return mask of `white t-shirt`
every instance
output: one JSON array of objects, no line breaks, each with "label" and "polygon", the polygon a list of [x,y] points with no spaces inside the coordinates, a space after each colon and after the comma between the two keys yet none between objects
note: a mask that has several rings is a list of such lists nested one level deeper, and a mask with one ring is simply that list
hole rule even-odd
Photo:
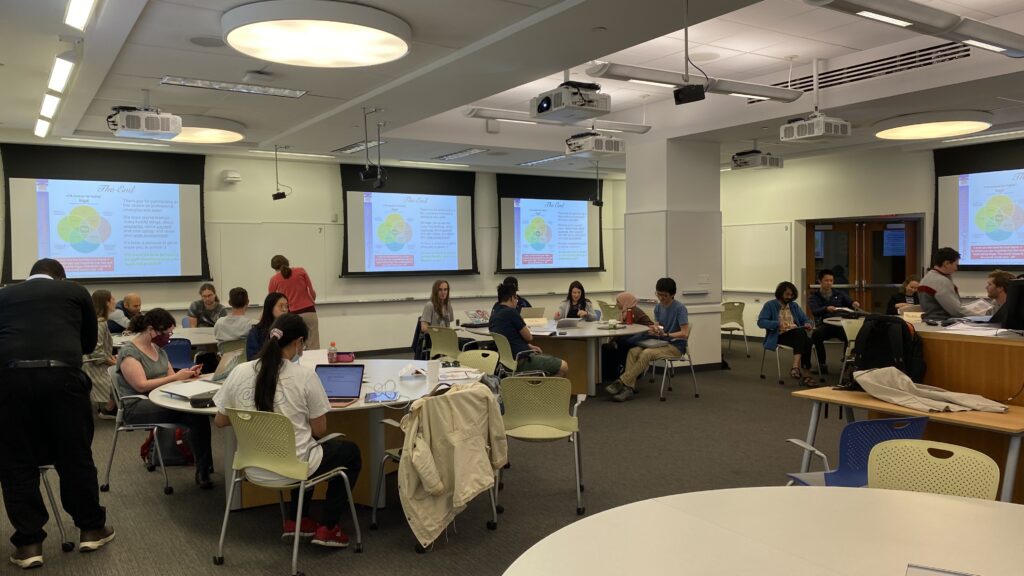
[{"label": "white t-shirt", "polygon": [[[300,460],[304,458],[307,450],[313,446],[308,463],[310,475],[319,467],[322,457],[322,448],[315,445],[309,421],[329,412],[330,404],[321,382],[314,370],[285,360],[281,370],[275,396],[274,412],[287,416],[295,428],[296,454]],[[250,361],[237,366],[230,374],[213,399],[220,413],[225,414],[227,408],[256,410],[254,401],[257,361]],[[255,481],[270,484],[290,484],[292,480],[261,468],[248,468],[245,473]]]},{"label": "white t-shirt", "polygon": [[246,316],[227,315],[219,318],[214,326],[214,335],[218,342],[232,341],[246,339],[254,322]]}]

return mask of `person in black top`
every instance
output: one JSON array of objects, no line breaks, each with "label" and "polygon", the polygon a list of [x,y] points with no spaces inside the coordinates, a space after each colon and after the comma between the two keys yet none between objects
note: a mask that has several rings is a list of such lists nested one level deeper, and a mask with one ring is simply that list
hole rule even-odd
[{"label": "person in black top", "polygon": [[899,292],[895,293],[890,299],[886,307],[886,314],[891,315],[898,315],[900,309],[912,305],[919,305],[919,301],[917,291],[920,279],[916,275],[911,275],[905,279]]},{"label": "person in black top", "polygon": [[835,282],[835,276],[831,270],[826,269],[818,272],[819,289],[808,296],[808,307],[813,315],[816,326],[812,334],[812,342],[816,350],[821,374],[828,374],[824,341],[830,339],[838,339],[846,343],[846,337],[845,330],[841,326],[825,323],[824,319],[840,315],[838,308],[859,309],[859,303],[851,299],[846,293],[832,289]]},{"label": "person in black top", "polygon": [[97,342],[97,318],[90,295],[84,287],[66,281],[64,267],[57,260],[43,259],[34,263],[27,281],[0,290],[0,438],[0,478],[7,515],[15,530],[10,540],[16,549],[9,560],[23,569],[43,564],[42,546],[48,514],[40,492],[40,464],[54,464],[59,475],[62,505],[81,531],[80,550],[84,552],[96,550],[114,538],[114,531],[106,525],[105,509],[100,504],[96,469],[91,450],[94,428],[90,398],[91,382],[81,368],[83,352],[92,352]]},{"label": "person in black top", "polygon": [[[498,305],[492,313],[489,322],[489,328],[490,332],[504,336],[509,342],[512,354],[519,357],[517,372],[541,371],[550,376],[566,376],[569,367],[565,361],[555,357],[542,354],[540,347],[531,344],[533,337],[516,307],[517,296],[513,284],[503,283],[497,287]],[[518,356],[521,352],[531,351],[534,353]]]},{"label": "person in black top", "polygon": [[[509,276],[504,279],[502,283],[505,284],[510,285],[517,298],[516,306],[516,310],[520,312],[524,307],[533,307],[526,298],[518,295],[519,286],[517,278],[513,276]],[[501,305],[501,301],[499,299],[492,307],[492,313],[498,310]]]}]

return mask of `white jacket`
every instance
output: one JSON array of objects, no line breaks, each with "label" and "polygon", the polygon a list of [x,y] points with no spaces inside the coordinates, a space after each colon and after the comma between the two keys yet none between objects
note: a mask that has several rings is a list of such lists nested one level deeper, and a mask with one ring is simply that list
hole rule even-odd
[{"label": "white jacket", "polygon": [[1007,406],[975,394],[952,392],[941,388],[915,383],[905,374],[896,368],[889,367],[854,372],[854,379],[871,396],[887,402],[924,412],[955,412],[975,410],[985,412],[1002,413],[1007,411]]},{"label": "white jacket", "polygon": [[494,472],[507,463],[507,441],[499,408],[491,390],[486,385],[476,383],[455,386],[443,396],[425,397],[413,402],[410,412],[403,418],[401,426],[405,436],[398,478],[400,497],[407,520],[418,541],[425,547],[434,541],[475,496],[494,487]]}]

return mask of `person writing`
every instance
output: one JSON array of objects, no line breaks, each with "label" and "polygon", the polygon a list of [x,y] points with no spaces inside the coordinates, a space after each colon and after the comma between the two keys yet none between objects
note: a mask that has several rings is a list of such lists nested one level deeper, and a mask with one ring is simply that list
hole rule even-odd
[{"label": "person writing", "polygon": [[588,321],[592,321],[597,319],[593,306],[590,300],[586,298],[584,288],[581,282],[577,281],[573,281],[570,285],[566,299],[562,301],[554,317],[557,320],[563,318],[580,318]]},{"label": "person writing", "polygon": [[216,292],[215,286],[211,283],[205,283],[200,286],[199,294],[202,298],[191,303],[188,311],[189,327],[214,327],[218,319],[227,314],[227,310],[220,302]]},{"label": "person writing", "polygon": [[919,305],[919,299],[917,294],[919,283],[919,277],[912,275],[906,278],[902,284],[901,289],[891,297],[886,306],[886,314],[891,315],[897,315],[901,309],[915,305]]},{"label": "person writing", "polygon": [[97,314],[97,342],[93,351],[83,356],[82,361],[82,369],[89,377],[92,382],[91,399],[98,409],[98,416],[102,419],[115,419],[117,410],[112,390],[112,383],[108,368],[116,363],[116,359],[113,353],[113,340],[106,322],[108,317],[115,307],[115,300],[109,291],[100,289],[95,291],[92,295],[92,302]]},{"label": "person writing", "polygon": [[[309,477],[314,477],[340,467],[344,467],[352,487],[356,484],[361,468],[361,457],[358,445],[336,438],[316,446],[315,439],[327,435],[327,414],[330,404],[322,384],[314,370],[297,363],[303,352],[308,329],[300,315],[284,314],[275,320],[257,360],[242,364],[233,370],[214,397],[218,411],[214,421],[219,428],[232,425],[226,413],[227,408],[279,413],[287,417],[295,428],[295,455],[301,460],[308,458]],[[295,538],[297,529],[300,536],[312,536],[312,543],[327,547],[348,547],[349,539],[340,526],[341,513],[348,503],[343,479],[337,476],[329,480],[321,520],[318,524],[309,515],[310,494],[305,497],[300,524],[296,527],[294,519],[297,515],[298,489],[292,490],[290,519],[284,522],[282,538]],[[246,476],[266,484],[290,484],[295,481],[258,468],[247,468]]]},{"label": "person writing", "polygon": [[251,331],[252,323],[246,314],[249,303],[248,292],[240,286],[230,289],[229,296],[230,313],[218,319],[214,327],[214,335],[219,345],[228,342],[246,339]]},{"label": "person writing", "polygon": [[108,325],[109,331],[113,334],[120,334],[127,330],[132,319],[141,313],[141,297],[135,293],[129,293],[124,296],[122,300],[116,304],[115,310],[108,315]]},{"label": "person writing", "polygon": [[835,277],[833,271],[825,268],[819,272],[817,276],[820,288],[811,294],[808,299],[808,304],[814,318],[816,326],[811,336],[812,342],[817,354],[821,375],[829,374],[826,362],[825,340],[832,339],[841,340],[845,345],[847,341],[845,330],[842,326],[826,323],[824,319],[841,316],[841,308],[856,310],[860,308],[859,302],[854,301],[844,292],[833,288]]},{"label": "person writing", "polygon": [[954,248],[945,247],[937,250],[932,260],[932,267],[924,276],[919,285],[918,290],[923,320],[940,321],[955,317],[961,317],[971,314],[962,307],[958,289],[953,280],[952,275],[957,271],[960,255]]},{"label": "person writing", "polygon": [[265,297],[260,319],[257,324],[253,325],[247,337],[246,348],[246,357],[251,360],[256,358],[266,340],[273,322],[279,317],[289,312],[289,301],[282,293],[272,292]]},{"label": "person writing", "polygon": [[810,366],[811,341],[807,331],[812,330],[812,325],[797,302],[798,292],[796,286],[786,280],[777,285],[774,299],[765,303],[758,317],[757,325],[766,331],[763,347],[767,350],[776,350],[779,344],[791,347],[794,351],[792,368],[789,375],[795,379],[800,380],[802,385],[815,386],[815,379],[809,374]]},{"label": "person writing", "polygon": [[[121,396],[147,395],[163,384],[191,379],[200,375],[202,366],[198,364],[192,367],[175,371],[163,349],[169,343],[175,327],[173,315],[161,308],[155,308],[134,318],[129,328],[136,335],[121,347],[117,359],[117,385]],[[210,489],[214,486],[209,476],[213,468],[210,423],[208,416],[163,408],[146,399],[128,399],[123,402],[123,421],[128,424],[167,423],[177,423],[190,428],[196,468],[195,481],[203,489]]]},{"label": "person writing", "polygon": [[[508,340],[513,355],[519,357],[517,372],[540,371],[549,376],[565,376],[568,372],[567,362],[556,357],[542,354],[541,348],[532,344],[533,337],[517,308],[517,297],[515,285],[508,283],[503,283],[497,286],[498,307],[492,312],[489,322],[490,332],[502,335]],[[533,353],[520,356],[518,354],[531,350]]]},{"label": "person writing", "polygon": [[290,313],[297,314],[303,318],[309,330],[309,337],[307,345],[310,349],[320,349],[318,318],[315,307],[316,293],[309,276],[304,268],[296,267],[292,268],[287,258],[282,255],[275,255],[271,261],[271,266],[276,272],[269,281],[268,292],[279,292],[284,294],[288,300]]},{"label": "person writing", "polygon": [[988,275],[986,281],[986,290],[988,298],[992,299],[993,305],[991,323],[1003,324],[1007,312],[1004,306],[1007,299],[1007,291],[1009,287],[1009,283],[1015,279],[1014,275],[1008,272],[997,269]]}]

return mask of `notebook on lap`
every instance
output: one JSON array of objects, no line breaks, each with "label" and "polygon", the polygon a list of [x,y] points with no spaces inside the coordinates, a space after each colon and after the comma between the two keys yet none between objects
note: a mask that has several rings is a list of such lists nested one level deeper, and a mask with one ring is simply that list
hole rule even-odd
[{"label": "notebook on lap", "polygon": [[361,392],[364,367],[362,364],[323,364],[316,366],[315,371],[321,382],[332,407],[345,407],[359,399]]}]

